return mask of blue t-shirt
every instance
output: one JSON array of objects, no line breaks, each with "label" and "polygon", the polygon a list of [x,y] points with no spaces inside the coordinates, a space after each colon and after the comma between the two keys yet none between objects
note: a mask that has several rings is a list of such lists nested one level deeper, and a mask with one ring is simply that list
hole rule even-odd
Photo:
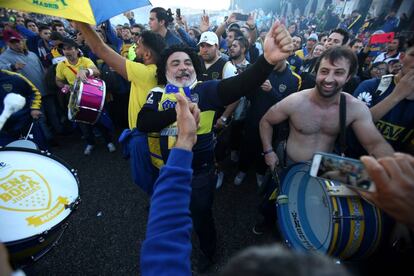
[{"label": "blue t-shirt", "polygon": [[[414,142],[414,101],[405,99],[401,101],[377,122],[376,121],[376,126],[383,136],[392,146],[397,151],[402,151],[404,152],[407,145]],[[394,77],[389,77],[388,81],[382,90],[385,91],[379,91],[378,89],[380,85],[381,79],[372,79],[362,82],[355,91],[354,96],[355,97],[365,102],[369,108],[374,106],[383,100],[392,93],[396,85]]]}]

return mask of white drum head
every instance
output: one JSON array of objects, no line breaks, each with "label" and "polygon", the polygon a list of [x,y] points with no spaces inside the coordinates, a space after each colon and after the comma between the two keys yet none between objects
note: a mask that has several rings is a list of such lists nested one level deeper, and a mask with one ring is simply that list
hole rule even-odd
[{"label": "white drum head", "polygon": [[25,148],[29,149],[38,150],[39,149],[37,145],[33,142],[29,140],[16,140],[6,145],[6,147],[12,147]]},{"label": "white drum head", "polygon": [[282,194],[287,196],[288,199],[287,204],[283,204],[278,208],[280,217],[279,222],[285,236],[293,247],[301,249],[314,250],[325,252],[328,250],[331,240],[333,223],[332,222],[332,208],[329,196],[325,190],[323,181],[312,177],[308,173],[309,165],[303,165],[301,166],[296,166],[291,170],[283,181]]},{"label": "white drum head", "polygon": [[64,220],[72,211],[68,206],[76,201],[79,195],[78,186],[78,181],[68,167],[56,160],[30,150],[4,149],[0,153],[0,241],[7,243],[27,238],[44,232],[50,229]]}]

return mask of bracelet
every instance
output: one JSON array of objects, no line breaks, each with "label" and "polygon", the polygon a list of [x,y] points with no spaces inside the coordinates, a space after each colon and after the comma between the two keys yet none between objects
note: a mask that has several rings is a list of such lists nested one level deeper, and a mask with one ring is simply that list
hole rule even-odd
[{"label": "bracelet", "polygon": [[89,68],[87,68],[88,73],[87,76],[93,76],[93,70]]},{"label": "bracelet", "polygon": [[263,157],[264,156],[272,152],[274,152],[273,148],[267,150],[263,152],[262,153]]}]

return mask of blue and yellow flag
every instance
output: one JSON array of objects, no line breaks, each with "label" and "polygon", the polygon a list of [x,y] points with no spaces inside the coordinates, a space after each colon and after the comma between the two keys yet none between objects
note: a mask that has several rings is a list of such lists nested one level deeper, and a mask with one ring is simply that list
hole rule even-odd
[{"label": "blue and yellow flag", "polygon": [[0,0],[0,7],[7,8],[29,12],[37,13],[55,16],[87,23],[94,25],[99,24],[110,18],[130,10],[152,4],[147,0]]}]

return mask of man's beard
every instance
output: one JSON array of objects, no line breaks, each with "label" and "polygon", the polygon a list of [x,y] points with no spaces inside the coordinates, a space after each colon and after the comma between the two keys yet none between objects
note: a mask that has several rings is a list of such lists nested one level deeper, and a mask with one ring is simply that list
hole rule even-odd
[{"label": "man's beard", "polygon": [[177,87],[190,87],[195,81],[196,83],[196,74],[191,74],[189,80],[187,80],[183,83],[184,82],[179,82],[174,79],[172,79],[167,76],[166,77],[168,83],[173,85]]},{"label": "man's beard", "polygon": [[231,60],[235,60],[239,58],[241,55],[241,53],[237,54],[238,53],[232,54],[230,51],[229,55]]},{"label": "man's beard", "polygon": [[323,82],[321,83],[316,83],[317,90],[318,94],[324,98],[330,98],[336,95],[340,92],[342,91],[343,86],[338,86],[337,82],[334,82],[333,84],[334,86],[332,90],[330,91],[326,91],[323,87]]}]

